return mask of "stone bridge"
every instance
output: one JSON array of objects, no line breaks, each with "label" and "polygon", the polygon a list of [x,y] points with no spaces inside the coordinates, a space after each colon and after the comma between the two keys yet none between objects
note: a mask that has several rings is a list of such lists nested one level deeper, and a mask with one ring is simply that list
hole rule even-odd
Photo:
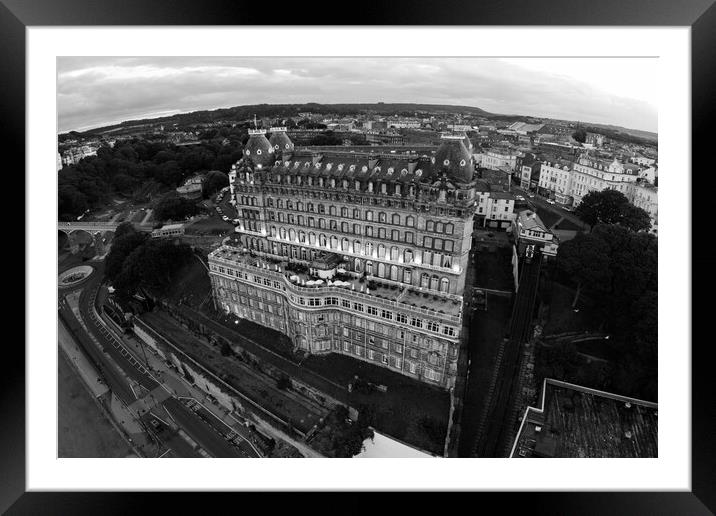
[{"label": "stone bridge", "polygon": [[[71,252],[75,255],[79,250],[79,245],[76,238],[77,232],[84,232],[89,234],[93,240],[97,254],[101,256],[105,253],[105,245],[103,241],[103,235],[107,232],[115,232],[117,227],[122,223],[118,222],[92,222],[86,221],[66,222],[58,221],[57,229],[67,235]],[[136,230],[151,232],[153,226],[143,226],[137,223],[132,223]]]}]

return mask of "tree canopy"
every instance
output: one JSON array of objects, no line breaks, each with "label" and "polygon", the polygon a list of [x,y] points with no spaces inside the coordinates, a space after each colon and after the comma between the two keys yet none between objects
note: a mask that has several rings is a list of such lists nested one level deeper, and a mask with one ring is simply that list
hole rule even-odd
[{"label": "tree canopy", "polygon": [[229,179],[226,173],[219,171],[210,171],[202,181],[202,195],[204,198],[208,198],[216,192],[229,185]]},{"label": "tree canopy", "polygon": [[580,143],[585,143],[586,142],[587,134],[585,130],[581,128],[578,129],[573,132],[572,137],[575,141],[576,141]]},{"label": "tree canopy", "polygon": [[115,194],[133,196],[149,182],[153,181],[166,188],[176,188],[187,178],[199,172],[211,170],[228,171],[233,163],[241,158],[242,145],[240,141],[245,130],[228,137],[229,143],[222,146],[223,137],[207,141],[191,146],[179,146],[172,144],[142,139],[120,140],[112,148],[106,145],[99,148],[96,156],[85,157],[76,164],[63,167],[58,173],[58,215],[61,220],[70,220],[86,210],[100,206]]},{"label": "tree canopy", "polygon": [[633,231],[648,230],[651,226],[651,220],[649,215],[646,211],[631,204],[625,195],[617,190],[606,189],[601,191],[592,191],[586,194],[575,210],[575,215],[591,226],[599,224],[619,224]]},{"label": "tree canopy", "polygon": [[153,290],[160,293],[165,291],[170,284],[177,270],[191,259],[191,250],[189,246],[173,239],[152,239],[145,233],[136,231],[132,226],[122,228],[119,235],[114,238],[111,249],[105,260],[105,276],[111,283],[120,297],[128,297],[135,293],[140,287]]},{"label": "tree canopy", "polygon": [[175,221],[184,219],[197,214],[200,210],[195,201],[180,197],[175,193],[170,193],[161,199],[154,208],[154,215],[155,219],[163,221],[171,220]]},{"label": "tree canopy", "polygon": [[588,234],[582,234],[560,245],[557,258],[558,268],[572,279],[589,297],[595,313],[603,329],[614,337],[615,343],[621,346],[621,358],[609,380],[627,394],[656,400],[658,321],[658,241],[656,236],[645,232],[635,232],[620,224],[608,225],[599,224]]}]

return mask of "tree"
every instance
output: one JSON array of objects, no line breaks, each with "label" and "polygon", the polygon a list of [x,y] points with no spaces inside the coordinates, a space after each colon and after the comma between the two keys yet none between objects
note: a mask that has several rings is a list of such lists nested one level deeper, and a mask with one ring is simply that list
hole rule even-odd
[{"label": "tree", "polygon": [[623,193],[612,189],[607,189],[600,191],[593,191],[586,194],[574,212],[582,221],[593,227],[599,224],[619,224],[634,231],[647,230],[651,225],[650,217],[646,211],[631,204]]},{"label": "tree", "polygon": [[160,200],[154,208],[154,215],[157,220],[165,221],[168,220],[182,220],[187,217],[192,216],[198,213],[199,209],[195,202],[191,200],[182,198],[175,193],[171,193]]},{"label": "tree", "polygon": [[651,217],[645,210],[629,203],[622,207],[621,219],[619,224],[635,232],[642,231],[648,231],[651,227]]},{"label": "tree", "polygon": [[561,269],[578,285],[572,307],[576,306],[581,290],[583,286],[592,291],[601,291],[609,283],[610,273],[609,247],[603,240],[591,234],[579,234],[575,238],[560,245],[558,252],[558,263]]},{"label": "tree", "polygon": [[208,173],[202,182],[202,195],[204,198],[208,198],[216,192],[229,185],[229,179],[227,174],[217,170],[215,170]]},{"label": "tree", "polygon": [[580,143],[585,143],[586,141],[587,134],[585,130],[581,128],[579,128],[572,134],[572,138],[576,141]]}]

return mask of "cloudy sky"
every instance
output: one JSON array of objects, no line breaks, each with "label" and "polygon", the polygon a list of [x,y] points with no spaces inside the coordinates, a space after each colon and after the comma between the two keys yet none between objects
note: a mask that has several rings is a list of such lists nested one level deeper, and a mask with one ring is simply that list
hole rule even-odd
[{"label": "cloudy sky", "polygon": [[656,72],[657,60],[648,58],[451,58],[298,58],[160,57],[65,57],[57,59],[58,131],[82,130],[132,119],[156,117],[191,111],[261,103],[306,103],[411,102],[475,106],[495,113],[530,115],[618,125],[657,133],[657,90],[645,86]]}]

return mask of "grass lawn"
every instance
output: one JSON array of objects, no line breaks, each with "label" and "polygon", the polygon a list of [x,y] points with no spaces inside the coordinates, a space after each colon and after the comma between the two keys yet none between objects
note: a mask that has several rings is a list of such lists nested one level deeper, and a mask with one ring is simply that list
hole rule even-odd
[{"label": "grass lawn", "polygon": [[565,218],[556,226],[555,225],[555,229],[570,230],[578,231],[582,230],[582,228],[576,224],[569,220]]},{"label": "grass lawn", "polygon": [[209,217],[201,219],[186,226],[185,231],[190,234],[211,234],[215,235],[222,234],[227,235],[233,232],[234,225],[229,222],[225,221],[214,211]]},{"label": "grass lawn", "polygon": [[542,207],[537,207],[536,211],[543,223],[549,228],[554,224],[562,217],[560,214]]},{"label": "grass lawn", "polygon": [[474,286],[480,288],[510,291],[514,290],[514,284],[511,261],[512,255],[512,248],[497,248],[493,253],[486,250],[480,251],[476,253],[475,279]]},{"label": "grass lawn", "polygon": [[91,458],[95,457],[108,458],[120,458],[130,456],[135,456],[133,452],[107,419],[83,384],[72,366],[68,362],[64,353],[60,348],[58,360],[58,457]]}]

